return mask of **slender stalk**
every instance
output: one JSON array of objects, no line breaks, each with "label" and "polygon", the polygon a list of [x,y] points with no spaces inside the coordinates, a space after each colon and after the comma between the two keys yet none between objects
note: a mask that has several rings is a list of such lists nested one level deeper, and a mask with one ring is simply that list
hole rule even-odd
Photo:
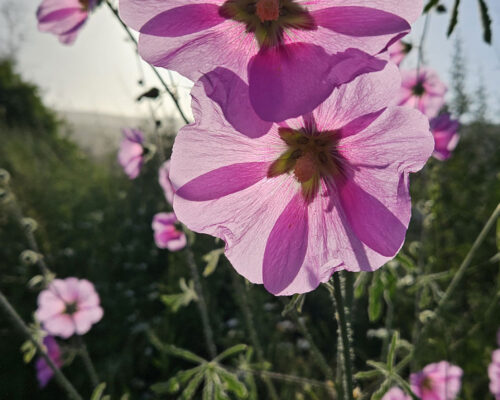
[{"label": "slender stalk", "polygon": [[216,357],[217,353],[214,338],[213,331],[210,324],[209,315],[206,301],[204,295],[199,272],[196,263],[189,239],[185,249],[186,258],[194,284],[198,299],[197,303],[201,317],[208,353],[212,359]]},{"label": "slender stalk", "polygon": [[86,346],[81,336],[78,336],[79,348],[79,353],[81,357],[86,369],[91,381],[92,387],[94,388],[98,386],[100,382],[98,375],[94,366],[91,359]]},{"label": "slender stalk", "polygon": [[425,42],[427,35],[429,27],[430,19],[430,13],[427,13],[425,20],[423,29],[419,45],[418,53],[417,68],[417,77],[418,77],[424,60],[422,59],[424,58],[423,53]]},{"label": "slender stalk", "polygon": [[342,343],[345,387],[344,390],[344,398],[347,400],[354,400],[353,393],[353,385],[352,366],[350,346],[348,322],[347,321],[341,283],[339,273],[334,273],[332,278],[333,282],[333,299],[336,305],[337,310],[338,322],[340,330]]},{"label": "slender stalk", "polygon": [[[186,116],[180,105],[178,98],[168,86],[167,84],[156,68],[152,65],[148,64],[160,83],[168,94],[172,100],[180,115],[186,124],[190,123],[189,119]],[[130,29],[128,27],[122,20],[119,15],[118,10],[111,4],[109,0],[105,0],[105,2],[111,11],[120,23],[126,32],[129,37],[137,48],[138,44]]]},{"label": "slender stalk", "polygon": [[15,310],[0,290],[0,308],[9,316],[12,321],[14,326],[29,340],[34,344],[41,356],[54,373],[54,377],[59,386],[66,391],[69,398],[73,400],[83,400],[82,396],[77,391],[71,383],[65,376],[58,367],[54,364],[52,360],[37,340],[32,335],[28,328],[17,312]]}]

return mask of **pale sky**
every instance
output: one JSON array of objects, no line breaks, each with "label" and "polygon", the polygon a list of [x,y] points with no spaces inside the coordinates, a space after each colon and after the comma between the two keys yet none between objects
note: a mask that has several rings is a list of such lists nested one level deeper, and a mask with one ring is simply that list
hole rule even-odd
[{"label": "pale sky", "polygon": [[[21,9],[20,24],[24,38],[18,53],[19,68],[24,77],[40,86],[44,100],[50,106],[58,110],[99,112],[123,116],[147,116],[150,112],[145,104],[137,104],[134,99],[142,91],[137,82],[140,76],[139,64],[131,43],[127,40],[123,29],[104,5],[95,12],[81,31],[74,46],[61,45],[54,35],[37,32],[35,12],[40,0],[15,0]],[[500,121],[500,2],[496,0],[487,0],[494,22],[493,46],[482,43],[482,34],[476,1],[464,0],[461,7],[458,31],[464,42],[464,52],[467,59],[469,76],[467,82],[470,93],[476,88],[478,76],[482,74],[489,93],[490,115]],[[433,14],[426,46],[426,62],[438,71],[444,80],[448,82],[454,39],[447,40],[445,35],[449,18],[448,13],[444,16]],[[191,82],[174,73],[173,78],[179,89],[184,110],[189,110],[189,92]],[[410,40],[417,43],[423,24],[423,18],[415,24]],[[175,112],[169,100],[166,96],[163,105],[158,105],[162,113],[171,115]],[[142,70],[147,71],[146,80],[148,86],[158,85],[146,64],[142,62]],[[0,45],[8,39],[5,27],[0,27]],[[414,68],[414,58],[409,58],[402,67]],[[0,5],[7,4],[8,0],[0,0]],[[445,0],[451,9],[452,0]],[[164,73],[165,78],[169,81],[169,75]]]}]

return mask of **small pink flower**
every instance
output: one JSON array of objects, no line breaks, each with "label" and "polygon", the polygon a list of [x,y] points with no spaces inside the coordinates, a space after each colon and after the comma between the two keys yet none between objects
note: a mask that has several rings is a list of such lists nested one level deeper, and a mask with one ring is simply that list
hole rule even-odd
[{"label": "small pink flower", "polygon": [[66,44],[72,44],[75,40],[79,31],[86,21],[91,11],[92,11],[96,4],[96,0],[43,0],[37,11],[38,27],[40,31],[53,33],[58,36],[61,43]]},{"label": "small pink flower", "polygon": [[383,69],[385,63],[373,57],[386,49],[387,45],[410,32],[410,23],[416,20],[422,11],[422,0],[316,0],[310,1],[288,0],[120,0],[120,15],[129,26],[140,32],[139,53],[149,63],[179,72],[194,81],[218,67],[229,69],[249,85],[251,103],[263,120],[280,121],[310,112],[328,97],[334,88],[353,79],[359,74]]},{"label": "small pink flower", "polygon": [[461,380],[463,373],[462,369],[445,361],[440,362],[427,365],[423,370],[417,373],[411,374],[410,380],[412,391],[422,400],[455,400],[461,388]]},{"label": "small pink flower", "polygon": [[134,179],[137,178],[144,163],[144,149],[143,145],[144,141],[144,136],[141,131],[134,129],[123,129],[123,133],[124,137],[121,143],[118,155],[119,162],[130,179]]},{"label": "small pink flower", "polygon": [[394,257],[403,244],[410,217],[409,173],[419,171],[431,155],[434,145],[427,118],[417,110],[390,106],[400,87],[400,73],[392,62],[383,71],[364,75],[334,91],[329,98],[311,113],[276,124],[265,122],[250,108],[246,84],[231,71],[221,68],[209,73],[196,84],[192,92],[195,123],[181,129],[174,143],[170,176],[175,188],[174,209],[178,218],[192,230],[222,238],[226,243],[226,255],[236,270],[253,283],[262,283],[272,294],[287,295],[312,291],[338,270],[373,271]]},{"label": "small pink flower", "polygon": [[166,160],[160,168],[159,173],[159,183],[163,190],[167,202],[171,205],[173,204],[173,199],[175,191],[169,177],[170,169],[170,160]]},{"label": "small pink flower", "polygon": [[38,297],[38,308],[35,314],[37,319],[42,323],[43,327],[50,335],[59,336],[63,338],[68,338],[74,334],[82,335],[88,332],[93,324],[97,323],[103,317],[103,311],[100,305],[100,299],[94,288],[93,284],[87,280],[83,279],[81,280],[71,277],[63,280],[59,279],[54,280],[47,289],[41,292]]},{"label": "small pink flower", "polygon": [[436,72],[427,68],[422,68],[417,76],[417,70],[406,71],[402,71],[402,85],[399,98],[399,105],[408,106],[419,110],[430,118],[434,118],[445,103],[444,97],[447,91],[447,87],[439,78]]},{"label": "small pink flower", "polygon": [[411,397],[405,394],[401,389],[397,387],[394,387],[388,391],[381,400],[411,400]]},{"label": "small pink flower", "polygon": [[492,361],[488,368],[488,374],[490,381],[490,386],[489,384],[490,391],[495,397],[496,400],[500,400],[500,349],[498,349],[493,352],[492,357]]},{"label": "small pink flower", "polygon": [[159,213],[154,216],[152,226],[154,233],[155,242],[158,248],[165,249],[165,248],[173,252],[183,249],[186,245],[186,237],[184,233],[177,229],[175,225],[178,221],[174,213]]},{"label": "small pink flower", "polygon": [[388,48],[390,58],[398,67],[412,49],[412,45],[410,43],[404,42],[400,40],[396,42]]},{"label": "small pink flower", "polygon": [[[46,336],[43,341],[43,343],[46,348],[47,353],[49,357],[58,368],[62,367],[63,363],[61,356],[61,351],[58,344],[53,336]],[[36,362],[37,378],[39,382],[40,387],[43,388],[46,386],[53,376],[53,372],[43,357],[38,357]]]},{"label": "small pink flower", "polygon": [[435,141],[435,149],[433,155],[436,159],[443,161],[451,157],[451,153],[457,146],[459,139],[458,128],[459,130],[459,122],[451,119],[451,115],[447,113],[439,116],[431,120],[430,125]]}]

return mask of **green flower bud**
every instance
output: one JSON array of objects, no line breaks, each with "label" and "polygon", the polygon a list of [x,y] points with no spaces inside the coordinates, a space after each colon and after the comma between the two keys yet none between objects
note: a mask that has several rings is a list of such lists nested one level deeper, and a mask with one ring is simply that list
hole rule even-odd
[{"label": "green flower bud", "polygon": [[26,217],[28,218],[22,218],[21,223],[22,227],[26,232],[30,232],[32,233],[36,231],[38,227],[36,220]]},{"label": "green flower bud", "polygon": [[21,253],[20,258],[21,262],[26,265],[29,266],[35,265],[38,261],[39,262],[42,256],[38,253],[31,250],[25,250]]}]

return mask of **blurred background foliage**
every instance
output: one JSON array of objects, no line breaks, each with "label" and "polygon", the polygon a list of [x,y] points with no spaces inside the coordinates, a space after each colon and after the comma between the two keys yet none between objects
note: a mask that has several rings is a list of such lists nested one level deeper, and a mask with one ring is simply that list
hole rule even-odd
[{"label": "blurred background foliage", "polygon": [[[158,394],[150,388],[154,383],[166,381],[180,371],[192,367],[190,363],[158,350],[150,340],[151,332],[163,343],[186,349],[202,357],[207,357],[198,311],[193,302],[175,312],[169,306],[175,299],[164,296],[180,293],[180,278],[190,279],[183,252],[171,253],[155,248],[150,224],[154,214],[168,209],[157,181],[158,160],[151,160],[136,181],[127,180],[116,162],[116,154],[95,158],[81,150],[71,139],[64,121],[42,104],[36,87],[26,82],[16,73],[14,64],[6,60],[0,63],[0,167],[9,171],[12,177],[11,185],[24,214],[38,221],[37,238],[47,263],[61,277],[76,276],[94,281],[106,315],[86,336],[87,345],[100,375],[113,399],[128,392],[132,399],[177,398],[175,394]],[[352,314],[357,371],[367,369],[366,360],[386,358],[392,331],[398,330],[402,339],[412,342],[418,341],[420,321],[436,304],[487,219],[500,200],[500,127],[487,121],[480,89],[473,95],[464,92],[460,66],[454,75],[452,112],[465,115],[469,122],[462,127],[460,143],[452,158],[444,163],[432,159],[424,171],[412,177],[413,219],[403,251],[396,259],[377,272],[356,276],[356,297]],[[312,338],[335,373],[336,362],[336,322],[327,290],[321,288],[306,296],[302,311],[281,315],[287,300],[270,296],[263,287],[247,284],[222,256],[214,272],[202,280],[219,352],[239,343],[252,345],[249,325],[255,329],[267,364],[255,367],[322,381],[327,379],[300,327],[306,324]],[[428,363],[446,359],[464,368],[462,399],[488,399],[487,367],[496,344],[496,332],[500,325],[500,261],[490,259],[499,252],[500,237],[490,234],[475,258],[452,302],[439,319],[433,322],[427,338],[423,338],[409,365],[401,372],[404,377]],[[20,261],[19,254],[29,246],[16,220],[5,205],[0,208],[0,287],[27,322],[31,321],[36,305],[37,291],[27,288],[27,282],[38,272]],[[61,399],[61,390],[52,382],[42,391],[38,388],[33,365],[24,366],[20,349],[23,340],[2,316],[0,320],[0,399]],[[325,390],[304,382],[297,384],[276,380],[275,385],[279,399],[326,399]],[[78,358],[63,370],[84,396],[89,397],[92,390]],[[207,262],[206,254],[223,245],[199,234],[194,243],[195,258],[201,273]],[[263,380],[246,378],[250,398],[269,398]],[[261,361],[255,353],[226,361],[234,366]],[[377,382],[357,381],[366,394],[377,389]],[[165,152],[170,152],[173,136],[164,135]],[[457,63],[462,62],[457,43]],[[75,345],[69,340],[64,344],[68,349]],[[243,311],[248,306],[251,316]]]}]

